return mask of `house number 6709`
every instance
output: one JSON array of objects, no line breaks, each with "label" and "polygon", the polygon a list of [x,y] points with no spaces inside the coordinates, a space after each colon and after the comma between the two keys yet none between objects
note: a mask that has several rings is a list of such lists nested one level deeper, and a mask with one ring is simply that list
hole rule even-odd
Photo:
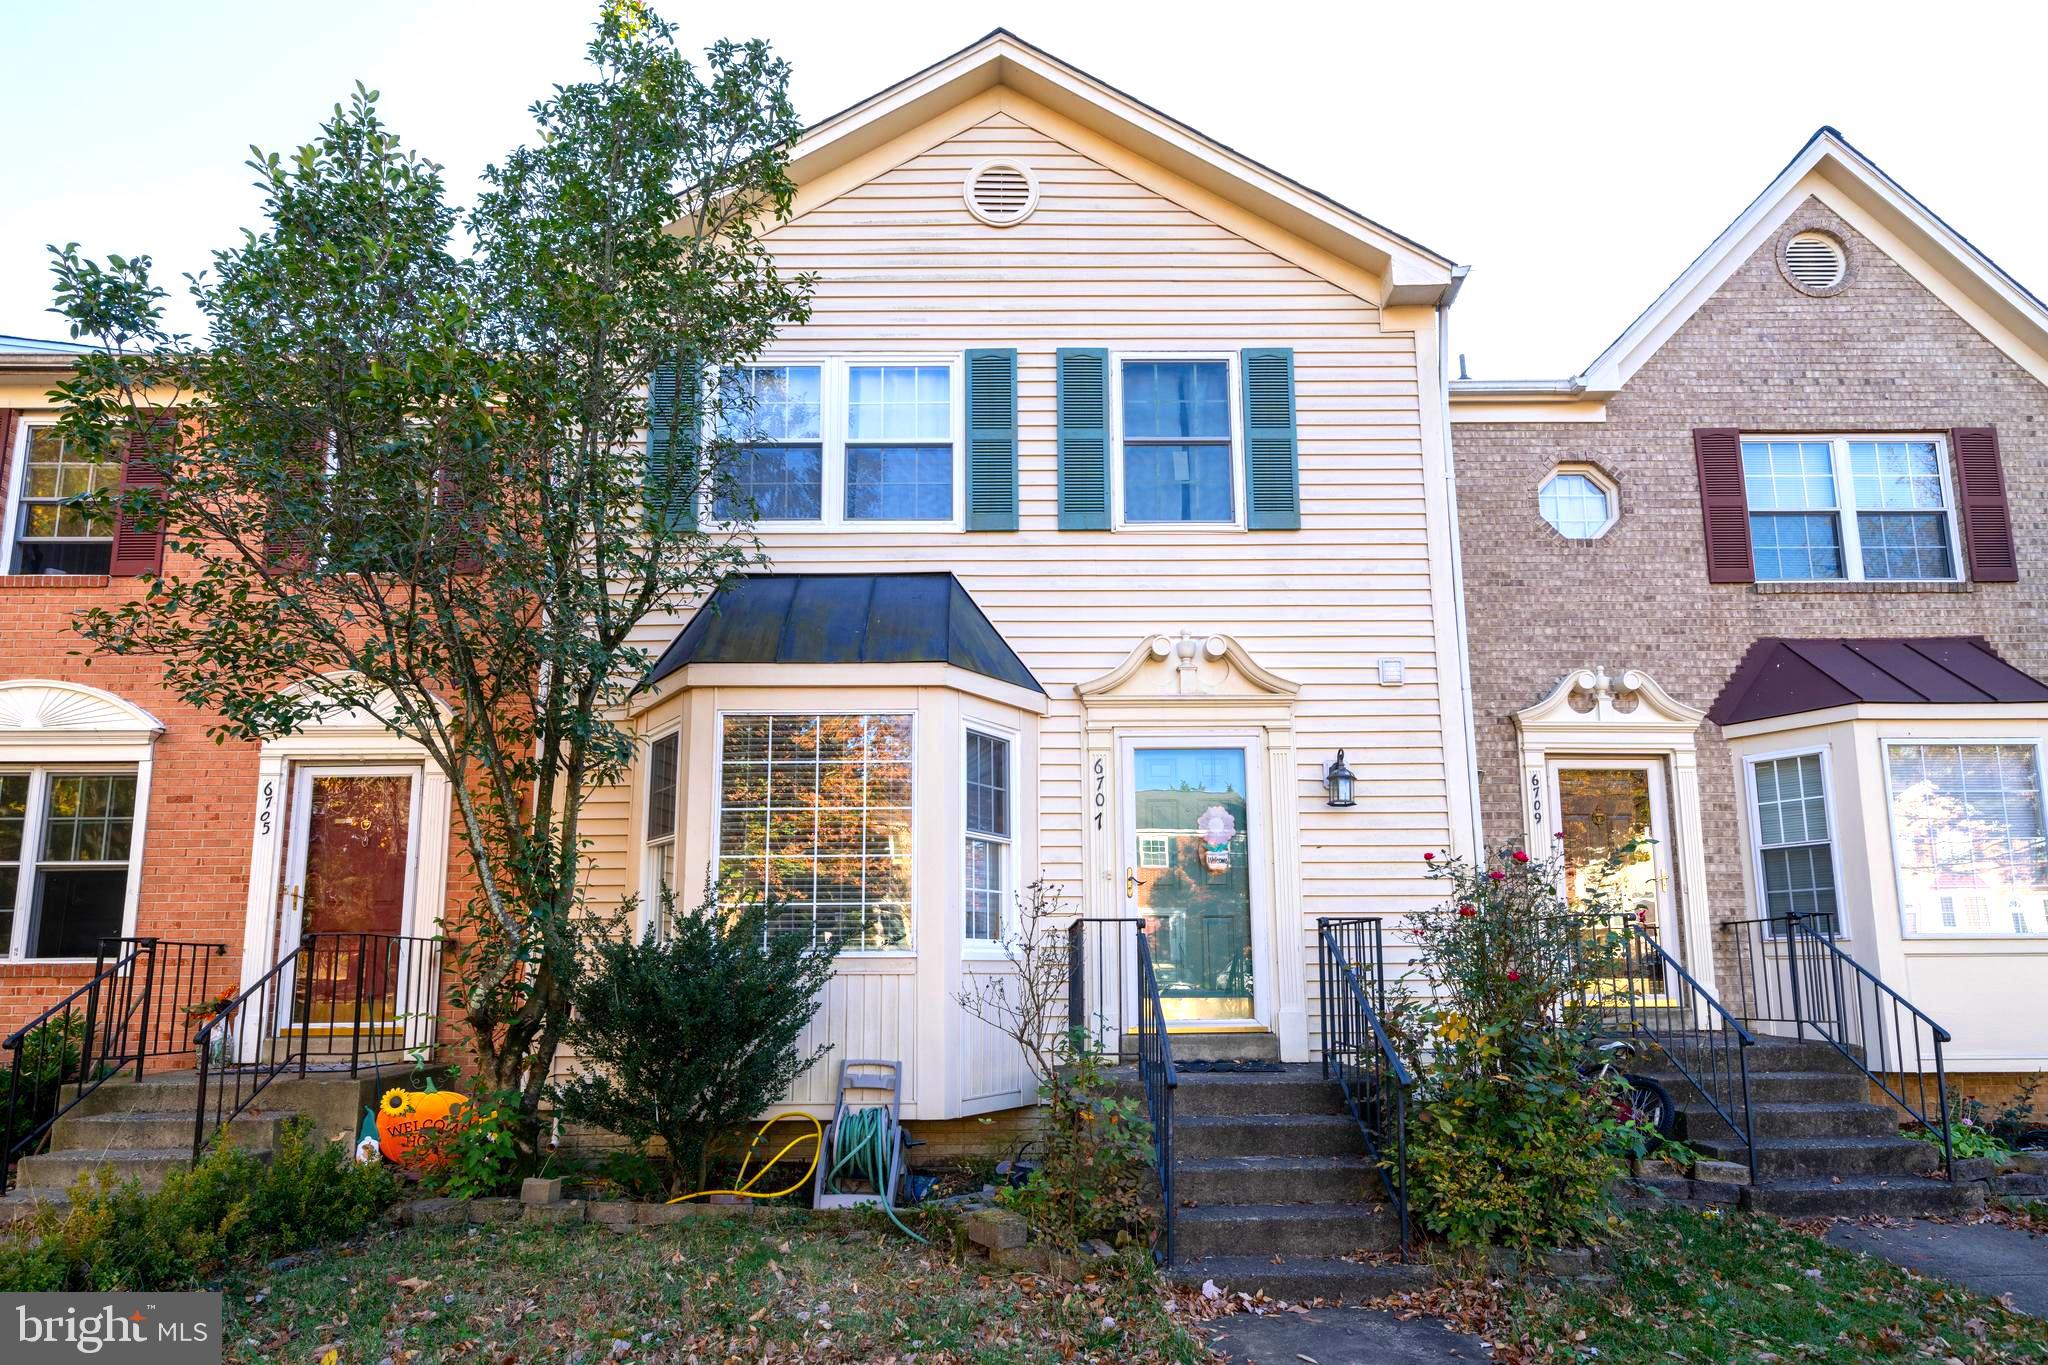
[{"label": "house number 6709", "polygon": [[1097,830],[1103,829],[1106,805],[1106,760],[1098,755],[1093,762],[1094,787],[1093,798],[1093,815],[1094,825]]}]

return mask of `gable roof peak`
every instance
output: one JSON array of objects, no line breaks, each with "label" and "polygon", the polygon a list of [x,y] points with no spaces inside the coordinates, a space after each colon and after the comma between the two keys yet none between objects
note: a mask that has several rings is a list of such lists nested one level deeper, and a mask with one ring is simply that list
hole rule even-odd
[{"label": "gable roof peak", "polygon": [[961,49],[807,128],[790,150],[789,174],[801,186],[828,174],[995,87],[1002,86],[1200,188],[1381,279],[1382,306],[1450,304],[1467,268],[1207,135],[999,26]]}]

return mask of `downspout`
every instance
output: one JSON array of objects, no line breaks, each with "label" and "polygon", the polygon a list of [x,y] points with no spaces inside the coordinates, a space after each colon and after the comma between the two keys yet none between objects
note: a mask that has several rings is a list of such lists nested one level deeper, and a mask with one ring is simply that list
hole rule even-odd
[{"label": "downspout", "polygon": [[1462,558],[1462,542],[1456,483],[1456,467],[1449,399],[1449,366],[1448,311],[1469,272],[1469,266],[1455,267],[1452,282],[1437,306],[1438,400],[1444,456],[1445,501],[1449,520],[1451,592],[1458,652],[1457,675],[1461,696],[1460,717],[1468,759],[1465,775],[1470,823],[1470,852],[1475,861],[1485,856],[1483,832],[1468,626]]}]

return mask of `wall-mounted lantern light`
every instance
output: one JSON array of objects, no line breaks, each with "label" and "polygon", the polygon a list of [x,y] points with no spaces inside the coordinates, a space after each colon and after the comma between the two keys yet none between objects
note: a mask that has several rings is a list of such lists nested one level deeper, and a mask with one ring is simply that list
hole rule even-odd
[{"label": "wall-mounted lantern light", "polygon": [[1355,776],[1344,763],[1344,752],[1341,748],[1326,769],[1325,781],[1328,794],[1327,803],[1330,807],[1345,808],[1354,806]]}]

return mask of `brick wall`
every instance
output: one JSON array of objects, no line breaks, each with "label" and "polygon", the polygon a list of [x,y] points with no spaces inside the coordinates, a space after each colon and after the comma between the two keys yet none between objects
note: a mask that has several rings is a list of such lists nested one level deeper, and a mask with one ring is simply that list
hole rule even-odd
[{"label": "brick wall", "polygon": [[[1708,707],[1750,642],[1762,636],[1984,635],[2015,666],[2048,677],[2048,391],[1824,205],[1810,198],[1636,374],[1609,405],[1606,423],[1461,423],[1454,427],[1483,810],[1490,843],[1519,837],[1524,829],[1513,713],[1542,699],[1571,668],[1642,669],[1683,702]],[[2018,546],[2021,582],[1947,589],[1709,585],[1690,432],[1700,426],[1811,433],[1845,430],[1940,431],[1967,424],[1998,427]],[[1716,921],[1745,915],[1738,837],[1741,803],[1726,746],[1710,723],[1699,736],[1707,894]],[[1567,541],[1538,517],[1537,486],[1559,462],[1591,462],[1620,485],[1620,521],[1597,541]],[[1850,273],[1838,294],[1814,298],[1789,285],[1776,267],[1781,237],[1811,227],[1831,232],[1847,247]]]}]

